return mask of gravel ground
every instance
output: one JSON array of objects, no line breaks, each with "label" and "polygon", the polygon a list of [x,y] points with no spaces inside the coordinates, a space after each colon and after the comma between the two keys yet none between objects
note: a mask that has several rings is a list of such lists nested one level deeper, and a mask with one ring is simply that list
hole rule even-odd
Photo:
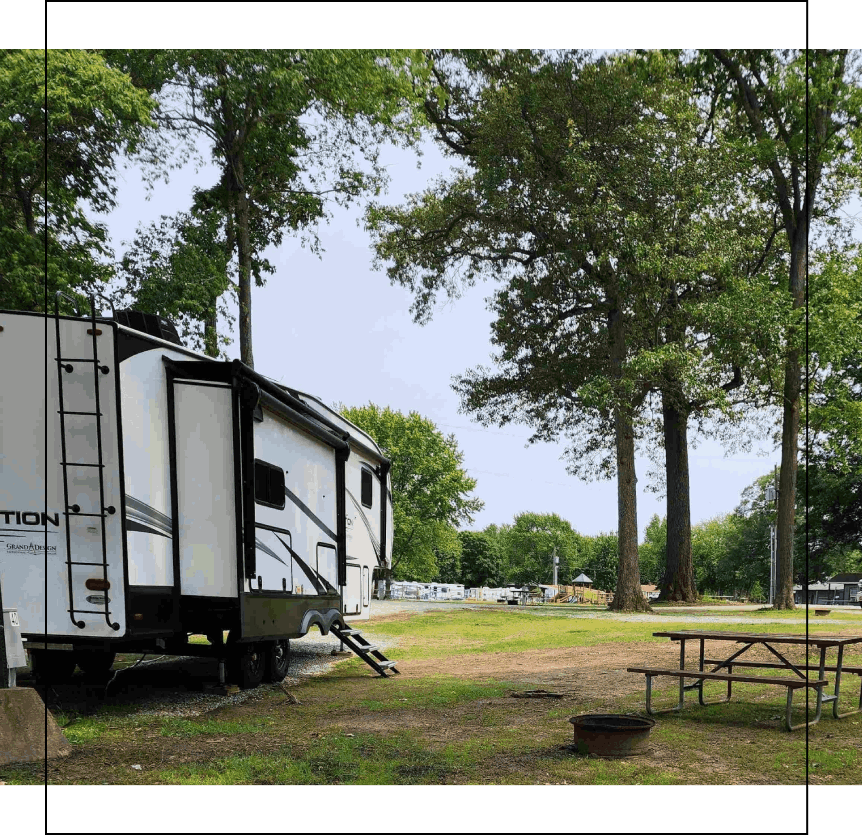
[{"label": "gravel ground", "polygon": [[[159,689],[151,694],[136,696],[133,700],[140,706],[137,714],[184,718],[191,718],[224,707],[261,699],[266,692],[298,686],[309,678],[329,672],[336,661],[353,654],[333,656],[340,648],[340,641],[332,635],[324,636],[315,630],[302,638],[291,641],[291,658],[288,675],[281,685],[262,685],[255,689],[224,695],[211,692],[191,690],[181,686],[172,691]],[[131,677],[169,675],[183,669],[190,677],[208,678],[214,684],[217,674],[214,660],[195,657],[163,656],[144,660],[134,669],[120,670],[113,685],[119,685],[130,681]],[[390,639],[379,639],[375,637],[374,643],[384,650],[396,643]]]}]

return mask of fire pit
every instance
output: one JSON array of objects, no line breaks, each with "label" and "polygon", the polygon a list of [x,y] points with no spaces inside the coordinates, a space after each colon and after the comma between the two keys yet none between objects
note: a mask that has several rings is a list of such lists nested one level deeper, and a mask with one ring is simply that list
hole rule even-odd
[{"label": "fire pit", "polygon": [[648,740],[650,732],[656,724],[655,720],[640,716],[609,714],[586,714],[569,718],[574,728],[574,743],[571,749],[582,755],[592,754],[599,757],[616,758],[632,756],[648,752]]}]

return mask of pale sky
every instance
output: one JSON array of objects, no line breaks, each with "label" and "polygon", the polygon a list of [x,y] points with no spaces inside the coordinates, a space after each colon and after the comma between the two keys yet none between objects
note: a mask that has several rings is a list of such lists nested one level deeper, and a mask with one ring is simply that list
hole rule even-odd
[{"label": "pale sky", "polygon": [[[256,371],[313,394],[329,404],[363,405],[370,402],[405,412],[415,410],[434,421],[443,432],[456,434],[467,471],[477,480],[476,494],[486,502],[471,528],[511,522],[519,511],[556,512],[585,535],[617,530],[616,482],[586,483],[566,474],[562,444],[539,444],[524,448],[530,431],[521,425],[486,429],[458,412],[459,399],[450,387],[452,377],[480,364],[490,364],[490,314],[485,301],[496,285],[478,284],[457,301],[440,305],[429,325],[414,325],[409,312],[411,297],[407,290],[391,285],[384,273],[373,270],[369,234],[357,224],[361,209],[336,210],[330,223],[321,226],[322,260],[291,239],[268,253],[276,271],[262,288],[252,289],[253,344]],[[780,457],[767,442],[749,453],[726,456],[722,446],[705,440],[690,452],[692,522],[734,510],[742,490],[759,476],[771,470]],[[131,167],[120,173],[117,209],[106,219],[118,256],[137,224],[189,208],[192,183],[208,187],[216,177],[215,170],[173,172],[169,185],[159,184],[147,202],[139,171]],[[416,153],[392,148],[385,155],[392,180],[386,202],[400,202],[404,194],[420,190],[451,165],[430,142],[425,144],[421,170],[416,168]],[[638,459],[638,518],[641,535],[653,514],[664,515],[664,501],[647,490],[649,461]],[[231,358],[239,356],[237,331],[228,352]]]}]

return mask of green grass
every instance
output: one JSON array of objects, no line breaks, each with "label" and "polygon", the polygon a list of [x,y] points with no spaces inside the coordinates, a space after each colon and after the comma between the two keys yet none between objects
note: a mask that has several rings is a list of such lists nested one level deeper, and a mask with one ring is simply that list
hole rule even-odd
[{"label": "green grass", "polygon": [[[687,692],[684,712],[659,716],[650,741],[658,755],[606,760],[578,757],[563,748],[573,738],[568,716],[597,711],[644,713],[643,677],[633,691],[617,696],[570,697],[563,701],[508,698],[511,691],[540,686],[483,677],[425,676],[405,663],[402,675],[384,680],[370,676],[362,661],[351,659],[295,689],[301,704],[288,704],[280,688],[263,688],[253,702],[220,708],[216,715],[187,719],[137,714],[133,704],[105,706],[93,715],[55,714],[76,754],[52,766],[51,782],[87,783],[365,785],[424,784],[558,784],[657,785],[707,783],[799,783],[805,780],[805,732],[786,733],[779,725],[784,713],[785,690],[765,685],[736,684],[732,703],[701,708],[693,691]],[[462,671],[469,658],[481,653],[596,646],[620,641],[670,643],[664,638],[652,638],[655,631],[698,628],[668,615],[660,623],[626,621],[611,614],[596,618],[576,618],[566,614],[455,608],[382,623],[371,622],[363,631],[370,637],[396,639],[389,656],[400,660],[446,658]],[[861,715],[834,722],[826,709],[822,722],[810,730],[812,775],[833,783],[858,783],[862,766]],[[43,771],[38,765],[0,767],[0,780],[10,783],[40,783]],[[802,632],[781,623],[708,624],[714,631]],[[655,699],[656,707],[675,705],[678,682],[659,678]],[[847,623],[828,618],[810,625],[815,634],[847,629]],[[853,675],[843,686],[847,705],[858,697],[859,679]],[[722,698],[724,685],[708,683],[706,699]],[[795,721],[802,721],[803,694],[796,694]],[[860,663],[862,652],[847,653],[847,663]],[[638,648],[632,646],[632,664],[637,662]],[[141,772],[130,768],[131,763],[143,763]]]},{"label": "green grass", "polygon": [[[652,632],[675,630],[696,629],[698,625],[673,619],[674,613],[668,613],[667,622],[624,621],[612,614],[596,618],[579,618],[555,612],[541,616],[520,612],[454,610],[450,612],[421,614],[410,619],[371,624],[369,628],[374,634],[399,639],[398,657],[402,659],[420,659],[451,655],[483,654],[597,645],[615,642],[642,641],[666,642],[667,638],[654,638]],[[709,624],[709,630],[737,632],[752,631],[749,624]],[[758,633],[780,633],[788,631],[785,623],[763,623],[756,626]],[[812,622],[809,629],[812,634],[829,633],[835,627],[829,624]]]},{"label": "green grass", "polygon": [[351,734],[336,733],[319,739],[315,745],[304,750],[298,746],[285,746],[278,752],[268,755],[254,754],[229,757],[205,764],[189,764],[151,774],[150,781],[171,784],[287,784],[298,785],[313,784],[336,785],[345,783],[368,785],[417,784],[442,784],[454,775],[456,767],[441,754],[430,749],[406,733],[383,738],[369,734]]},{"label": "green grass", "polygon": [[399,681],[398,695],[394,702],[389,693],[387,699],[366,699],[358,702],[358,706],[373,711],[410,710],[425,708],[440,708],[485,699],[495,698],[507,695],[516,685],[490,680],[483,682],[473,682],[451,677],[436,676],[415,680]]},{"label": "green grass", "polygon": [[248,721],[238,721],[207,719],[199,720],[191,720],[175,718],[167,718],[162,720],[160,731],[160,736],[186,738],[205,735],[222,735],[264,732],[274,724],[274,719],[260,718]]}]

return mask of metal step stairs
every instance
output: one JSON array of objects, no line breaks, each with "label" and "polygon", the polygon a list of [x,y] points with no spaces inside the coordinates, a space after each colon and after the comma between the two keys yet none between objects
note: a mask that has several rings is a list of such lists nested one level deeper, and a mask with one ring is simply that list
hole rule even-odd
[{"label": "metal step stairs", "polygon": [[[81,316],[77,301],[59,290],[55,298],[55,326],[57,355],[58,390],[60,425],[61,457],[60,465],[63,483],[66,524],[66,560],[70,619],[80,630],[86,627],[84,620],[76,620],[76,615],[89,614],[102,615],[113,630],[119,630],[120,625],[112,621],[107,588],[103,589],[104,605],[102,609],[84,609],[76,607],[72,571],[72,565],[86,565],[102,568],[102,579],[107,587],[108,581],[108,569],[105,518],[116,511],[114,506],[105,507],[104,490],[104,466],[102,444],[99,374],[109,374],[108,365],[100,365],[96,340],[98,333],[94,298],[90,298],[90,328],[87,332],[92,335],[92,357],[65,357],[61,347],[59,306],[61,297],[71,302],[77,315]],[[88,417],[95,420],[97,444],[97,460],[93,462],[71,462],[67,460],[67,416]],[[64,373],[75,374],[75,366],[71,363],[92,365],[94,377],[94,411],[74,411],[64,409],[63,379]],[[98,517],[101,530],[101,562],[73,560],[71,544],[71,517]],[[99,476],[99,503],[100,513],[82,513],[79,504],[69,504],[69,480],[68,471],[70,467],[96,468]]]},{"label": "metal step stairs", "polygon": [[360,630],[346,627],[333,626],[329,629],[339,640],[356,654],[382,677],[389,677],[388,673],[401,674],[395,667],[397,662],[386,658],[377,646],[372,644],[365,639]]}]

